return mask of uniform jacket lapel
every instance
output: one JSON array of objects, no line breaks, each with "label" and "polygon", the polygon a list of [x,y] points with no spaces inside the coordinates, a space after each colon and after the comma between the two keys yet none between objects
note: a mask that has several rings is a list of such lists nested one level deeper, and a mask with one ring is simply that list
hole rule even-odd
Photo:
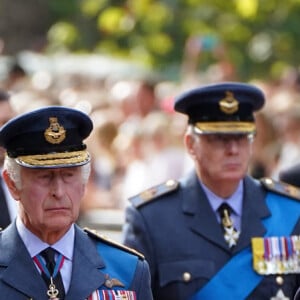
[{"label": "uniform jacket lapel", "polygon": [[[1,273],[1,280],[29,298],[36,299],[46,299],[47,288],[43,280],[33,262],[26,248],[18,234],[14,222],[2,234],[2,241],[0,249],[2,254],[0,260],[0,266],[6,267],[6,270]],[[64,300],[84,300],[98,288],[104,284],[105,280],[105,276],[100,269],[104,267],[104,263],[96,250],[95,245],[91,239],[80,229],[76,225],[75,230],[75,238],[74,257],[71,282],[69,290]]]},{"label": "uniform jacket lapel", "polygon": [[6,269],[2,274],[2,281],[14,288],[15,290],[19,290],[22,294],[26,295],[30,298],[35,299],[44,299],[47,291],[46,286],[42,278],[36,268],[25,246],[22,241],[17,232],[16,226],[14,221],[2,234],[3,241],[0,248],[1,254],[1,258],[0,265],[6,267]]},{"label": "uniform jacket lapel", "polygon": [[98,288],[104,284],[105,280],[105,276],[100,270],[104,267],[104,263],[99,254],[96,250],[94,242],[80,229],[76,225],[75,230],[75,242],[73,260],[72,278],[71,281],[70,288],[66,296],[65,300],[86,299],[90,295]]},{"label": "uniform jacket lapel", "polygon": [[261,187],[259,182],[254,180],[247,176],[244,181],[244,196],[242,216],[242,223],[241,234],[236,247],[235,246],[234,251],[238,251],[250,245],[252,237],[257,237],[262,236],[266,233],[266,229],[262,222],[264,218],[270,216],[270,212],[266,204],[265,197],[266,199],[266,191]]},{"label": "uniform jacket lapel", "polygon": [[204,238],[228,251],[228,247],[223,237],[223,234],[220,226],[216,220],[216,218],[207,198],[198,181],[198,179],[195,173],[192,173],[182,181],[183,212],[186,216],[187,221],[191,230],[200,235]]},{"label": "uniform jacket lapel", "polygon": [[[191,230],[213,243],[222,248],[226,251],[231,252],[223,237],[221,226],[219,224],[206,196],[199,183],[196,174],[192,173],[182,181],[183,212],[186,216],[187,221]],[[246,176],[244,183],[244,195],[242,225],[242,232],[237,244],[233,251],[238,251],[250,245],[252,236],[261,236],[265,233],[265,229],[262,223],[263,218],[269,215],[269,211],[264,200],[265,194],[255,181]]]}]

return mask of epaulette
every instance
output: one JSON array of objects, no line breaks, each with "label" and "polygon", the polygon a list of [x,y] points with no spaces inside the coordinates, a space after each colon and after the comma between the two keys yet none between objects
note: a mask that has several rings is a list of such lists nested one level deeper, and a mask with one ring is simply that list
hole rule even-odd
[{"label": "epaulette", "polygon": [[133,206],[138,207],[139,207],[159,197],[160,196],[167,194],[178,189],[179,184],[177,181],[173,180],[169,180],[165,182],[156,186],[150,188],[130,198],[129,199]]},{"label": "epaulette", "polygon": [[266,189],[279,194],[290,197],[295,199],[300,200],[300,189],[297,187],[281,181],[277,181],[273,179],[269,178],[262,178],[260,181],[262,184]]},{"label": "epaulette", "polygon": [[88,228],[84,228],[84,230],[87,234],[93,238],[98,240],[109,245],[120,249],[129,253],[137,256],[141,259],[143,260],[145,259],[144,255],[132,248],[128,247],[113,240],[112,240],[105,236],[100,234],[100,233],[95,230]]}]

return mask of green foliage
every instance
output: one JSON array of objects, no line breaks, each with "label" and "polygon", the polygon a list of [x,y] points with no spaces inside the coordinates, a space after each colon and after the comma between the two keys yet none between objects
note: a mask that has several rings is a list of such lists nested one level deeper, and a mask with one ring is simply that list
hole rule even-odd
[{"label": "green foliage", "polygon": [[48,3],[49,6],[53,16],[58,20],[70,17],[78,12],[77,0],[49,0]]},{"label": "green foliage", "polygon": [[[48,34],[49,50],[67,49],[71,51],[80,51],[84,50],[94,53],[99,53],[113,55],[139,61],[157,71],[166,72],[173,70],[175,65],[178,71],[186,58],[190,55],[187,51],[186,45],[191,39],[194,43],[194,51],[197,72],[203,72],[211,64],[226,60],[233,65],[239,78],[246,80],[254,77],[259,78],[273,78],[280,75],[280,70],[287,66],[298,66],[298,60],[297,49],[300,47],[298,17],[300,13],[300,0],[234,0],[230,1],[216,0],[105,0],[49,0],[53,15],[57,21],[50,29]],[[220,46],[225,52],[220,53]]]},{"label": "green foliage", "polygon": [[83,16],[86,16],[87,18],[92,17],[96,17],[99,11],[106,5],[107,1],[108,0],[84,0],[86,1],[81,1],[80,6],[80,11],[82,12]]},{"label": "green foliage", "polygon": [[48,38],[51,45],[54,46],[72,47],[76,42],[78,38],[78,32],[76,28],[73,24],[66,22],[57,22],[56,24],[52,26],[48,33]]}]

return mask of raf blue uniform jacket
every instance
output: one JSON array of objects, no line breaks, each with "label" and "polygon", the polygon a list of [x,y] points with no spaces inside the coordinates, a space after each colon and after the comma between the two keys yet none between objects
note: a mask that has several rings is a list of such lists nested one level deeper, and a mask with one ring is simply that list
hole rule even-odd
[{"label": "raf blue uniform jacket", "polygon": [[[206,284],[232,257],[245,248],[251,246],[251,237],[263,237],[266,232],[262,219],[271,215],[265,201],[267,190],[258,182],[249,177],[245,177],[241,229],[241,234],[237,244],[233,250],[229,249],[224,239],[221,227],[216,218],[207,198],[198,181],[197,175],[193,172],[179,182],[179,187],[152,200],[147,199],[144,204],[129,206],[126,212],[126,221],[124,227],[124,243],[128,246],[132,247],[144,254],[149,264],[151,273],[153,296],[155,300],[187,300]],[[270,275],[264,277],[258,286],[252,292],[247,299],[253,299],[257,300],[268,299],[275,296],[280,288],[285,296],[292,299],[300,283],[300,275],[282,275],[279,281],[277,275]],[[299,219],[293,230],[293,234],[300,235],[300,225]],[[233,283],[239,285],[238,281]],[[225,294],[223,299],[227,299]]]},{"label": "raf blue uniform jacket", "polygon": [[[10,300],[23,300],[27,299],[38,300],[48,300],[47,289],[45,284],[18,233],[14,223],[0,233],[0,298]],[[99,241],[95,238],[90,236],[76,225],[75,227],[75,240],[73,261],[71,281],[69,290],[65,297],[65,300],[84,300],[96,290],[104,286],[106,280],[105,273],[109,273],[107,269],[104,274],[101,270],[107,265],[105,261],[97,251],[97,244]],[[137,265],[133,268],[134,273],[128,290],[135,291],[138,300],[152,300],[150,284],[150,276],[148,264],[145,260],[138,258]],[[118,256],[113,256],[108,258],[118,262]],[[108,245],[114,249],[114,254],[116,253],[114,245]]]}]

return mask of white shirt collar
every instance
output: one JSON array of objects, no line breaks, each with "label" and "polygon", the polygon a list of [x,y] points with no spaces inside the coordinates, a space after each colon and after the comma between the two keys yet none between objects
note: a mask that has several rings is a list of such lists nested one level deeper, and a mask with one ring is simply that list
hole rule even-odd
[{"label": "white shirt collar", "polygon": [[225,199],[224,199],[220,197],[215,194],[210,190],[202,183],[200,182],[202,186],[204,191],[207,196],[211,206],[216,213],[218,211],[217,210],[222,203],[226,200],[226,201],[230,206],[233,210],[236,215],[241,216],[242,211],[243,193],[243,183],[242,179],[239,183],[237,190],[229,197]]},{"label": "white shirt collar", "polygon": [[[50,245],[44,242],[25,227],[25,226],[18,215],[16,223],[17,230],[20,236],[32,258],[38,254],[45,249],[51,246]],[[75,229],[73,224],[64,236],[50,247],[55,248],[54,249],[63,255],[67,260],[72,260],[73,256],[74,243],[75,237]]]}]

